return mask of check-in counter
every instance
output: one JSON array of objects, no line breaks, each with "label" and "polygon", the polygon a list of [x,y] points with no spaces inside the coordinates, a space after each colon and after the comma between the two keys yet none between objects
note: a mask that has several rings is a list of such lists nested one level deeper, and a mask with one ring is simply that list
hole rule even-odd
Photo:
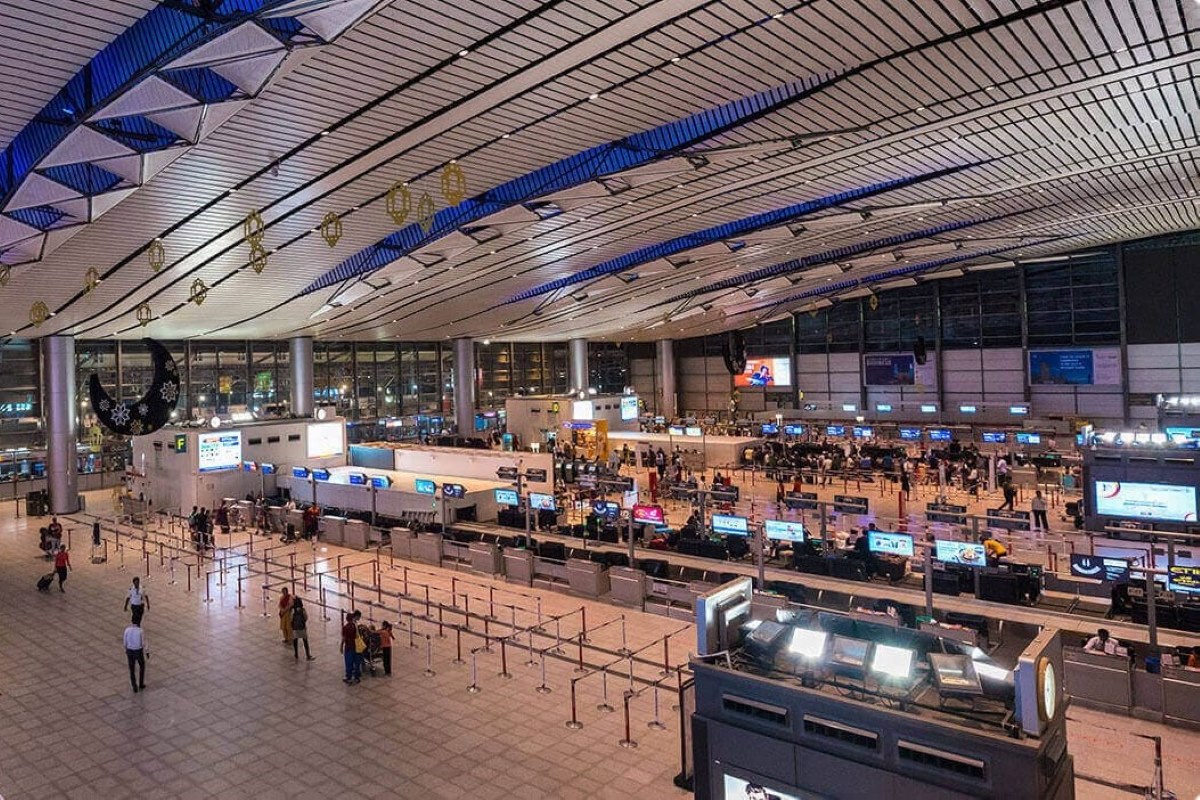
[{"label": "check-in counter", "polygon": [[532,586],[534,574],[534,553],[530,550],[514,548],[504,548],[503,556],[504,573],[508,582],[515,583],[525,586]]},{"label": "check-in counter", "polygon": [[303,512],[299,509],[286,510],[285,524],[289,524],[293,526],[297,536],[304,535],[304,523]]},{"label": "check-in counter", "polygon": [[1200,669],[1192,669],[1164,666],[1162,672],[1163,717],[1165,722],[1200,728]]},{"label": "check-in counter", "polygon": [[244,500],[240,500],[236,502],[238,524],[243,527],[249,527],[253,525],[255,521],[254,516],[254,502]]},{"label": "check-in counter", "polygon": [[641,610],[645,609],[646,583],[646,576],[642,570],[625,567],[614,566],[608,570],[610,585],[610,600],[617,604]]},{"label": "check-in counter", "polygon": [[1130,660],[1126,657],[1086,651],[1081,648],[1068,646],[1063,648],[1065,674],[1064,679],[1065,690],[1076,700],[1085,705],[1105,708],[1129,714],[1134,704],[1134,683]]},{"label": "check-in counter", "polygon": [[942,638],[952,639],[976,647],[980,647],[980,636],[978,631],[972,628],[958,625],[945,625],[935,622],[922,622],[919,626],[919,631],[931,633]]},{"label": "check-in counter", "polygon": [[487,575],[501,574],[502,566],[499,546],[493,543],[478,541],[468,544],[469,562],[472,570]]},{"label": "check-in counter", "polygon": [[551,589],[569,584],[565,562],[535,556],[533,566],[533,585],[538,588]]},{"label": "check-in counter", "polygon": [[344,533],[346,518],[335,516],[323,516],[320,520],[320,540],[329,544],[340,545],[344,544]]},{"label": "check-in counter", "polygon": [[391,549],[393,556],[406,560],[411,560],[413,557],[413,545],[415,541],[415,534],[411,529],[404,527],[392,527],[390,534]]},{"label": "check-in counter", "polygon": [[344,545],[353,549],[364,550],[368,548],[368,540],[369,526],[365,521],[349,519],[344,523]]},{"label": "check-in counter", "polygon": [[443,538],[440,533],[422,532],[417,534],[411,549],[412,559],[419,562],[436,566],[441,566],[443,547]]},{"label": "check-in counter", "polygon": [[442,544],[442,560],[443,566],[458,564],[470,565],[470,558],[469,545],[466,543],[458,542],[452,539],[443,537]]},{"label": "check-in counter", "polygon": [[582,559],[567,559],[566,568],[568,584],[572,593],[588,597],[597,598],[610,593],[610,582],[607,568],[603,564]]}]

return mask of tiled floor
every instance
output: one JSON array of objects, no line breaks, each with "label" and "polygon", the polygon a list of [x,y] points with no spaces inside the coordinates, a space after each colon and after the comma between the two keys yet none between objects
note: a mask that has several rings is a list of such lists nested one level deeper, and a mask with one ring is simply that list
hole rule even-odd
[{"label": "tiled floor", "polygon": [[[546,660],[546,695],[535,690],[541,683],[540,658],[531,667],[526,634],[506,653],[511,680],[500,678],[499,650],[477,655],[478,694],[469,693],[470,666],[450,663],[455,656],[454,613],[446,612],[447,638],[437,638],[437,626],[417,621],[412,650],[407,630],[398,631],[394,676],[342,685],[337,626],[311,607],[310,633],[317,662],[297,663],[279,642],[275,616],[261,617],[263,578],[257,573],[244,584],[243,609],[237,610],[236,577],[212,588],[213,603],[204,603],[203,579],[195,579],[189,594],[180,564],[174,586],[151,546],[146,625],[150,654],[147,692],[136,695],[129,690],[120,636],[126,620],[120,608],[131,575],[146,574],[139,543],[125,552],[125,571],[113,552],[107,565],[90,565],[83,531],[73,537],[75,568],[64,594],[35,592],[34,582],[48,568],[36,555],[36,534],[7,507],[0,511],[0,795],[6,798],[97,797],[379,797],[612,798],[685,796],[670,781],[679,769],[677,714],[672,710],[674,677],[664,678],[659,710],[668,730],[650,730],[654,693],[646,688],[632,701],[631,730],[639,748],[623,748],[622,692],[628,685],[627,662],[589,647],[584,656],[590,666],[610,660],[609,701],[618,711],[600,714],[600,674],[584,676],[578,684],[579,731],[567,729],[573,663],[552,658]],[[1161,732],[1166,738],[1167,786],[1188,799],[1200,791],[1199,735],[1079,709],[1072,709],[1072,746],[1080,773],[1114,783],[1147,784],[1151,779],[1150,745],[1132,732]],[[500,634],[516,605],[519,628],[535,623],[538,593],[451,572],[411,565],[408,592],[420,598],[427,583],[433,605],[467,593],[477,614],[493,599]],[[553,593],[541,593],[545,634],[535,639],[535,649],[554,647],[557,614],[565,658],[577,657],[580,608],[585,608],[593,646],[615,652],[622,644],[621,610]],[[357,581],[371,583],[370,555],[304,546],[275,551],[271,592],[291,581],[291,552],[313,601],[320,597],[309,563],[326,573],[337,567],[339,553]],[[624,642],[656,663],[636,665],[637,688],[659,677],[663,637],[684,627],[680,621],[627,612]],[[1082,799],[1131,796],[1094,782],[1078,782]],[[383,562],[386,592],[403,588],[403,564]],[[685,629],[671,639],[668,662],[685,659],[690,637]],[[426,635],[433,648],[434,677],[426,677]],[[339,602],[332,576],[324,576],[329,604]],[[425,610],[419,601],[400,604],[404,615]],[[463,638],[466,656],[481,640],[468,633]]]}]

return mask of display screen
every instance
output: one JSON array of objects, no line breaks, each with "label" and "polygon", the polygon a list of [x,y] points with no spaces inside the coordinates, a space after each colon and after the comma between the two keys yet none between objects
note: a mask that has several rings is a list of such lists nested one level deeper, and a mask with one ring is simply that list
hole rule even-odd
[{"label": "display screen", "polygon": [[371,485],[377,489],[385,489],[390,488],[392,482],[390,477],[386,476],[377,475],[371,477]]},{"label": "display screen", "polygon": [[982,432],[982,441],[985,443],[1005,443],[1007,439],[1006,433],[1002,432]]},{"label": "display screen", "polygon": [[912,557],[914,553],[914,540],[910,534],[876,531],[868,531],[868,548],[872,553],[888,554],[906,557]]},{"label": "display screen", "polygon": [[426,495],[436,495],[437,485],[435,481],[427,479],[414,479],[414,485],[416,493]]},{"label": "display screen", "polygon": [[796,436],[803,435],[805,429],[803,425],[784,425],[784,433],[787,435]]},{"label": "display screen", "polygon": [[929,441],[951,441],[952,438],[950,429],[931,428],[928,432]]},{"label": "display screen", "polygon": [[1029,377],[1031,385],[1121,385],[1119,349],[1108,349],[1094,349],[1033,351],[1029,352]]},{"label": "display screen", "polygon": [[935,540],[935,559],[944,563],[953,563],[976,567],[986,565],[986,550],[983,544],[978,544],[944,540]]},{"label": "display screen", "polygon": [[703,431],[700,426],[689,426],[683,429],[684,435],[691,437],[703,437]]},{"label": "display screen", "polygon": [[1029,411],[1028,406],[1010,406],[1009,409],[1010,414],[1015,415],[1028,415]]},{"label": "display screen", "polygon": [[765,536],[769,539],[781,541],[802,542],[805,538],[805,531],[802,522],[778,520],[765,520],[763,524]]},{"label": "display screen", "polygon": [[852,428],[853,438],[874,438],[874,432],[873,427],[867,426],[856,426]]},{"label": "display screen", "polygon": [[761,434],[764,436],[775,435],[779,433],[779,428],[777,424],[769,423],[761,424]]},{"label": "display screen", "polygon": [[1115,582],[1123,582],[1129,580],[1130,568],[1129,561],[1125,559],[1104,557],[1077,553],[1071,553],[1070,558],[1070,573],[1077,577]]},{"label": "display screen", "polygon": [[639,405],[637,396],[623,396],[620,401],[620,417],[624,421],[636,420],[639,416]]},{"label": "display screen", "polygon": [[519,497],[517,491],[513,489],[496,488],[494,491],[495,502],[499,505],[516,506],[519,504]]},{"label": "display screen", "polygon": [[799,796],[782,791],[770,785],[747,780],[725,773],[724,780],[724,799],[729,800],[802,800]]},{"label": "display screen", "polygon": [[739,516],[729,515],[713,514],[711,520],[713,532],[736,535],[748,535],[748,522],[747,518]]},{"label": "display screen", "polygon": [[864,666],[871,643],[870,641],[843,636],[835,634],[832,647],[831,660],[841,665],[856,667]]},{"label": "display screen", "polygon": [[243,471],[250,472],[255,472],[258,470],[258,466],[256,462],[252,461],[244,461],[243,464]]},{"label": "display screen", "polygon": [[915,357],[911,354],[900,354],[898,355],[870,355],[864,356],[864,383],[868,386],[913,386],[917,381],[916,375],[917,367]]},{"label": "display screen", "polygon": [[977,406],[973,405],[960,405],[959,409],[961,413],[968,414],[972,414],[977,412]]},{"label": "display screen", "polygon": [[309,470],[304,467],[292,467],[292,476],[298,478],[307,478],[309,475]]},{"label": "display screen", "polygon": [[360,473],[350,473],[348,477],[350,485],[367,486],[367,475]]},{"label": "display screen", "polygon": [[1168,570],[1168,585],[1171,590],[1189,594],[1200,594],[1200,567],[1190,566],[1170,566]]},{"label": "display screen", "polygon": [[240,468],[242,459],[242,440],[240,431],[226,431],[222,432],[199,433],[197,449],[198,453],[198,468],[200,472],[207,472]]},{"label": "display screen", "polygon": [[1038,433],[1031,433],[1019,432],[1015,434],[1016,442],[1023,445],[1035,445],[1041,443],[1041,435]]},{"label": "display screen", "polygon": [[845,426],[835,425],[826,426],[826,436],[845,436]]},{"label": "display screen", "polygon": [[620,505],[616,502],[600,500],[593,500],[592,505],[592,509],[595,514],[610,520],[615,519],[619,516],[620,509]]},{"label": "display screen", "polygon": [[891,404],[878,403],[876,406],[876,411],[879,413],[888,413],[892,412],[893,408]]},{"label": "display screen", "polygon": [[531,493],[528,495],[530,507],[536,510],[540,510],[555,511],[557,508],[554,496],[552,494],[536,493]]},{"label": "display screen", "polygon": [[916,441],[920,439],[921,432],[921,428],[901,427],[899,430],[899,436],[901,440],[912,441]]},{"label": "display screen", "polygon": [[786,357],[780,358],[748,358],[743,373],[734,376],[734,385],[738,387],[787,387],[791,385],[791,366],[790,359]]},{"label": "display screen", "polygon": [[669,426],[668,431],[669,435],[674,436],[685,436],[685,430],[683,426]]},{"label": "display screen", "polygon": [[1123,482],[1095,480],[1095,507],[1097,515],[1127,518],[1181,522],[1196,520],[1196,487],[1170,484]]},{"label": "display screen", "polygon": [[343,422],[325,422],[323,423],[314,423],[307,426],[306,438],[307,458],[320,458],[341,455],[345,452],[343,441]]},{"label": "display screen", "polygon": [[326,481],[330,480],[331,474],[328,469],[314,469],[311,474],[315,481]]},{"label": "display screen", "polygon": [[665,514],[663,508],[657,505],[637,504],[632,507],[632,515],[634,523],[660,525],[665,524]]},{"label": "display screen", "polygon": [[459,484],[449,483],[445,483],[442,488],[443,490],[443,497],[453,499],[459,499],[464,498],[466,492],[465,487]]},{"label": "display screen", "polygon": [[594,405],[592,401],[588,400],[581,401],[572,401],[572,420],[590,421],[594,419]]}]

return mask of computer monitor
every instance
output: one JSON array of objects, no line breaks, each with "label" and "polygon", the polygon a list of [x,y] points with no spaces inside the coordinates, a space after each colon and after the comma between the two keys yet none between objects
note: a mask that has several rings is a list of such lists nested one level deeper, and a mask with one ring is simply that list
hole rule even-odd
[{"label": "computer monitor", "polygon": [[712,528],[714,532],[729,535],[746,536],[749,534],[748,525],[748,521],[746,517],[730,515],[714,514],[711,518]]},{"label": "computer monitor", "polygon": [[914,540],[911,534],[878,531],[868,531],[868,548],[871,553],[894,555],[911,558],[914,554]]},{"label": "computer monitor", "polygon": [[742,627],[750,618],[753,583],[750,577],[740,577],[726,583],[696,598],[697,654],[703,656],[726,651],[738,644]]},{"label": "computer monitor", "polygon": [[981,567],[986,565],[986,550],[984,545],[957,541],[943,540],[935,540],[935,559],[944,563],[951,563],[974,567]]},{"label": "computer monitor", "polygon": [[763,521],[765,535],[767,539],[779,541],[801,542],[805,541],[805,530],[803,524],[798,521],[774,520],[767,520]]},{"label": "computer monitor", "polygon": [[834,635],[830,657],[830,663],[845,670],[855,671],[861,674],[865,669],[868,662],[868,658],[873,642],[840,635]]}]

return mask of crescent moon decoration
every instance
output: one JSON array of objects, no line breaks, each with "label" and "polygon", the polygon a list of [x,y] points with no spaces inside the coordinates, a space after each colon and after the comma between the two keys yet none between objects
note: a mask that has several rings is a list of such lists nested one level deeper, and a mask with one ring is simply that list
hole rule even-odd
[{"label": "crescent moon decoration", "polygon": [[141,339],[150,351],[153,367],[153,378],[147,391],[141,398],[131,401],[116,401],[104,390],[96,373],[92,373],[89,379],[88,389],[91,406],[101,424],[110,432],[119,436],[133,436],[153,433],[169,422],[171,414],[176,408],[180,390],[180,384],[176,362],[165,347],[150,338]]}]

